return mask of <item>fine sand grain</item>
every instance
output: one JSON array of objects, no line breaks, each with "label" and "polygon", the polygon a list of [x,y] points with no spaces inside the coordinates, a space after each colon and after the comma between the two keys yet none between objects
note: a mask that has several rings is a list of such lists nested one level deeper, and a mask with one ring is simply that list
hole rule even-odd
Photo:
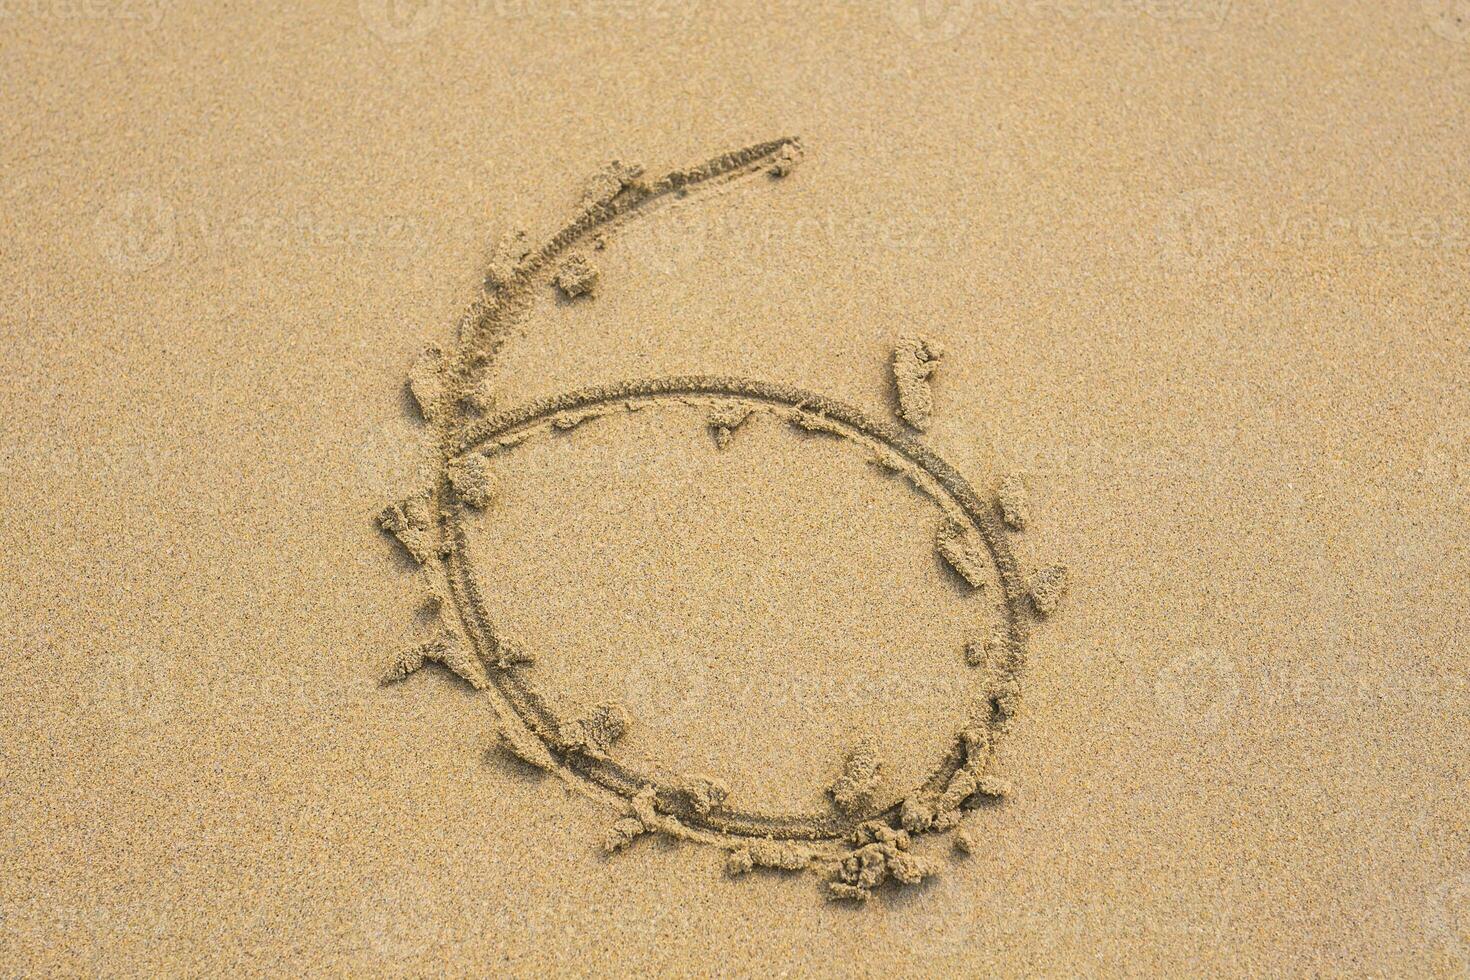
[{"label": "fine sand grain", "polygon": [[1080,2],[938,4],[394,3],[218,8],[144,3],[13,3],[0,16],[0,312],[4,325],[5,612],[0,973],[7,975],[1465,975],[1470,969],[1470,547],[1470,123],[1470,26],[1455,3]]}]

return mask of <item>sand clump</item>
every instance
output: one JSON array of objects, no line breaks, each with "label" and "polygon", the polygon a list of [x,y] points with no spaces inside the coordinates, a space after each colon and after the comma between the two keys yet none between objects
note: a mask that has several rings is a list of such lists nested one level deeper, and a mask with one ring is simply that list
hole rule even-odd
[{"label": "sand clump", "polygon": [[853,836],[854,850],[842,859],[833,878],[827,884],[829,896],[834,899],[866,901],[874,890],[890,880],[901,885],[916,885],[939,870],[934,860],[910,853],[911,835],[907,830],[896,830],[881,821],[871,821],[860,826]]},{"label": "sand clump", "polygon": [[486,286],[492,289],[502,289],[513,283],[520,266],[531,253],[531,246],[529,236],[524,230],[517,229],[508,233],[499,240],[493,248],[484,279]]},{"label": "sand clump", "polygon": [[491,381],[487,378],[479,381],[467,387],[461,398],[461,403],[470,411],[477,415],[483,416],[491,412],[495,407],[498,400]]},{"label": "sand clump", "polygon": [[1027,588],[1033,606],[1040,615],[1047,616],[1055,612],[1070,586],[1070,573],[1067,567],[1062,565],[1052,565],[1037,571],[1029,578]]},{"label": "sand clump", "polygon": [[918,431],[927,431],[934,411],[934,401],[929,379],[936,370],[943,355],[942,346],[911,334],[900,339],[893,352],[892,369],[899,405],[899,415],[908,425]]},{"label": "sand clump", "polygon": [[382,679],[384,684],[402,681],[428,663],[437,663],[449,669],[479,691],[488,687],[489,682],[478,659],[451,636],[444,634],[409,648],[401,653],[392,663]]},{"label": "sand clump", "polygon": [[1019,477],[1011,476],[1002,481],[997,497],[1003,520],[1011,529],[1019,531],[1027,527],[1031,519],[1030,499],[1025,486]]},{"label": "sand clump", "polygon": [[551,418],[551,429],[557,432],[568,432],[581,426],[587,422],[600,417],[607,413],[602,409],[588,409],[582,411],[558,413]]},{"label": "sand clump", "polygon": [[584,186],[581,202],[583,208],[609,205],[626,190],[638,191],[647,188],[641,179],[645,169],[640,163],[625,164],[617,160],[613,160],[589,178]]},{"label": "sand clump", "polygon": [[869,463],[885,473],[903,473],[908,471],[908,467],[903,459],[896,453],[885,448],[878,448],[873,450],[869,457]]},{"label": "sand clump", "polygon": [[1025,666],[1024,651],[1012,639],[1005,627],[996,627],[985,637],[970,640],[966,647],[966,663],[983,670],[983,686],[997,716],[1004,719],[1014,714],[1019,702],[1021,687],[1020,678]]},{"label": "sand clump", "polygon": [[725,864],[726,872],[733,876],[744,874],[756,868],[765,868],[786,871],[800,871],[810,867],[814,857],[809,849],[792,843],[767,839],[756,839],[730,853]]},{"label": "sand clump", "polygon": [[517,644],[504,639],[498,639],[495,644],[494,658],[489,664],[498,670],[507,670],[516,666],[530,666],[536,664],[536,655]]},{"label": "sand clump", "polygon": [[846,431],[840,426],[819,413],[797,408],[787,413],[786,417],[789,423],[802,432],[846,438]]},{"label": "sand clump", "polygon": [[488,507],[494,498],[495,484],[487,459],[482,454],[470,453],[450,461],[446,468],[446,475],[456,494],[473,508],[482,509]]},{"label": "sand clump", "polygon": [[497,745],[500,750],[523,763],[539,770],[550,772],[555,769],[557,762],[542,740],[527,732],[517,724],[502,724],[497,730]]},{"label": "sand clump", "polygon": [[640,836],[669,829],[667,821],[658,814],[656,809],[657,791],[653,786],[647,786],[627,800],[624,809],[626,815],[615,822],[604,839],[603,848],[606,853],[615,853],[625,848]]},{"label": "sand clump", "polygon": [[595,707],[585,716],[563,726],[561,734],[563,747],[566,751],[579,753],[594,758],[604,758],[618,740],[622,738],[631,727],[633,720],[625,708],[615,703],[603,703]]},{"label": "sand clump", "polygon": [[965,650],[965,660],[968,665],[974,667],[983,667],[991,661],[995,650],[1008,641],[1008,633],[1004,627],[998,626],[982,637],[973,637],[967,640]]},{"label": "sand clump", "polygon": [[435,513],[430,492],[424,491],[385,507],[378,515],[378,522],[381,528],[394,536],[411,556],[422,565],[438,554],[440,541],[435,524]]},{"label": "sand clump", "polygon": [[873,802],[881,781],[882,767],[877,755],[874,741],[870,738],[863,738],[846,759],[840,774],[830,787],[828,792],[836,808],[844,814],[859,814],[867,811]]},{"label": "sand clump", "polygon": [[948,519],[941,524],[936,533],[936,549],[950,567],[974,590],[985,587],[987,575],[987,563],[986,558],[964,525],[956,520]]},{"label": "sand clump", "polygon": [[747,422],[753,413],[753,409],[750,405],[736,403],[718,408],[709,415],[708,424],[713,432],[717,447],[722,450],[727,449],[732,441],[734,431]]},{"label": "sand clump", "polygon": [[420,566],[416,576],[417,590],[422,606],[431,613],[438,614],[449,600],[448,592],[437,569],[429,565]]},{"label": "sand clump", "polygon": [[407,383],[411,394],[423,417],[431,422],[436,418],[440,401],[443,395],[444,373],[444,352],[436,344],[423,349],[415,359],[409,370]]},{"label": "sand clump", "polygon": [[787,144],[777,151],[767,172],[773,177],[780,178],[785,177],[792,173],[803,159],[803,152],[799,144]]},{"label": "sand clump", "polygon": [[641,821],[633,817],[626,817],[616,821],[609,830],[603,842],[603,848],[606,853],[612,854],[622,850],[643,834],[650,832],[648,827]]},{"label": "sand clump", "polygon": [[727,785],[720,781],[706,776],[695,776],[677,779],[672,786],[672,793],[684,802],[688,809],[696,816],[703,817],[722,805],[729,796],[730,791]]},{"label": "sand clump", "polygon": [[[915,794],[901,803],[897,828],[880,819],[861,823],[851,838],[852,849],[842,857],[828,886],[830,898],[865,901],[876,888],[888,882],[912,886],[939,872],[938,862],[909,852],[914,835],[930,832],[949,832],[959,828],[962,808],[973,804],[975,798],[1002,799],[1014,793],[1010,783],[989,771],[993,761],[992,735],[987,725],[974,723],[959,733],[961,763],[939,792],[934,794]],[[962,849],[972,848],[973,841],[967,837]]]},{"label": "sand clump", "polygon": [[584,253],[574,251],[563,262],[555,274],[554,283],[566,299],[574,299],[594,294],[599,280],[599,273]]}]

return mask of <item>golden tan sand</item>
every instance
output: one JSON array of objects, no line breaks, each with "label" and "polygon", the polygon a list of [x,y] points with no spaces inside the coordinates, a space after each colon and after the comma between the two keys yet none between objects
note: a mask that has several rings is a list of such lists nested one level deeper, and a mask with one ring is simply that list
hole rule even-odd
[{"label": "golden tan sand", "polygon": [[893,371],[900,417],[915,430],[924,431],[929,427],[934,411],[934,402],[929,380],[942,358],[942,348],[934,342],[911,336],[901,338],[893,354]]},{"label": "golden tan sand", "polygon": [[0,956],[4,974],[1019,975],[1464,975],[1470,968],[1469,494],[1470,24],[1456,2],[1266,4],[1250,1],[790,4],[357,2],[240,8],[13,2],[0,11],[0,316],[4,317],[6,614]]}]

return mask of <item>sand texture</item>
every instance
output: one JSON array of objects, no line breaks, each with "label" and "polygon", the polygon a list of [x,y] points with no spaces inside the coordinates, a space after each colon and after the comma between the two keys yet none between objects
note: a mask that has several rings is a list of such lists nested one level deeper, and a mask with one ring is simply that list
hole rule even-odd
[{"label": "sand texture", "polygon": [[0,975],[1468,975],[1470,966],[1470,13],[1455,2],[1265,4],[1247,0],[721,4],[571,0],[229,7],[106,2],[0,8],[0,315],[4,315],[4,578],[10,661],[0,692]]}]

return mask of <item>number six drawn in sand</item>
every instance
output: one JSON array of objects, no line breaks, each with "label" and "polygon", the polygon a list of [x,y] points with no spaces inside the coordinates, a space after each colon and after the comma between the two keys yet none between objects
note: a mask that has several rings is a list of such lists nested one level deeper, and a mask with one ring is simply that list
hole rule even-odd
[{"label": "number six drawn in sand", "polygon": [[[926,428],[932,407],[927,380],[942,356],[937,344],[906,337],[895,350],[893,368],[904,426],[876,419],[831,398],[783,385],[732,377],[667,377],[589,388],[497,412],[486,379],[503,343],[529,310],[537,291],[553,285],[568,299],[594,294],[598,276],[582,247],[672,200],[719,185],[763,175],[785,179],[802,158],[800,141],[790,137],[751,146],[651,180],[638,167],[614,163],[594,177],[575,216],[545,243],[534,247],[523,233],[500,244],[486,276],[484,292],[464,316],[453,348],[427,348],[410,370],[409,386],[433,432],[438,471],[434,484],[385,508],[378,521],[421,566],[427,600],[439,615],[440,632],[398,656],[384,681],[399,681],[428,662],[440,663],[492,699],[500,723],[499,742],[507,751],[592,796],[610,800],[620,812],[603,844],[612,853],[651,833],[718,846],[732,876],[760,867],[821,873],[831,897],[862,900],[884,883],[913,884],[936,872],[937,860],[912,848],[923,833],[952,833],[957,849],[972,852],[981,842],[961,821],[966,811],[1007,796],[1010,784],[994,772],[995,741],[1009,730],[1018,706],[1029,619],[1051,613],[1067,584],[1066,570],[1055,566],[1023,578],[1010,549],[1007,532],[1025,527],[1028,506],[1015,480],[984,497],[912,432]],[[922,781],[890,806],[878,801],[882,765],[871,742],[857,744],[827,790],[832,805],[824,812],[794,815],[760,813],[730,806],[727,786],[709,777],[642,770],[616,758],[615,745],[633,721],[621,704],[603,703],[582,717],[563,717],[534,683],[537,650],[523,648],[496,630],[468,554],[465,521],[494,502],[495,490],[489,460],[533,439],[558,437],[591,420],[623,412],[693,410],[710,431],[715,452],[728,446],[741,427],[759,418],[837,439],[883,471],[903,478],[938,508],[934,548],[971,591],[994,588],[1000,600],[999,622],[978,624],[962,655],[982,677],[969,719]]]}]

